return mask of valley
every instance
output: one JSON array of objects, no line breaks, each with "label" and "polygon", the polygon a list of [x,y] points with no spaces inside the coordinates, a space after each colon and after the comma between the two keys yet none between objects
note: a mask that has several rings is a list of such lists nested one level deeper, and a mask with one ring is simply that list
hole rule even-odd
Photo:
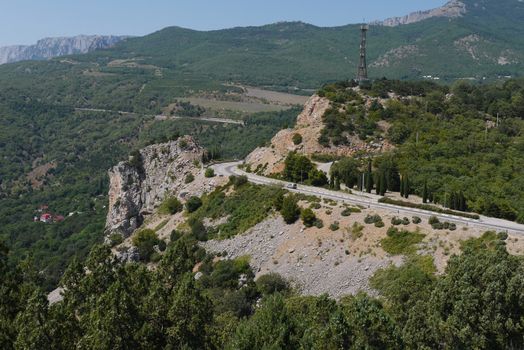
[{"label": "valley", "polygon": [[[319,27],[302,22],[280,22],[266,25],[202,31],[171,26],[141,37],[105,36],[47,39],[32,47],[0,51],[0,349],[516,349],[524,347],[524,83],[524,4],[515,0],[452,0],[441,7],[370,23],[369,28],[354,24],[335,27]],[[361,41],[361,63],[368,59],[369,77],[354,80]]]}]

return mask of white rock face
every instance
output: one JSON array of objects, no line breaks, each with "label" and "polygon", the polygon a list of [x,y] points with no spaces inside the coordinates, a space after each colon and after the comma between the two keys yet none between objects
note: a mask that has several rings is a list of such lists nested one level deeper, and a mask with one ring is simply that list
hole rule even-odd
[{"label": "white rock face", "polygon": [[65,55],[80,54],[87,53],[97,49],[102,49],[111,47],[128,37],[122,36],[107,36],[93,35],[91,36],[83,35],[72,37],[50,38],[40,39],[35,45],[25,46],[20,45],[3,47],[0,48],[0,64],[15,62],[25,60],[43,60]]},{"label": "white rock face", "polygon": [[418,11],[402,17],[396,17],[387,19],[383,21],[378,21],[370,23],[373,25],[379,25],[391,27],[419,22],[430,18],[437,17],[455,18],[463,16],[466,12],[466,6],[463,2],[456,0],[451,0],[443,6],[435,9],[424,11]]},{"label": "white rock face", "polygon": [[177,193],[184,185],[185,176],[195,169],[194,160],[201,160],[203,149],[197,145],[191,137],[184,137],[178,141],[148,146],[140,151],[143,166],[137,168],[128,162],[121,162],[109,171],[110,182],[109,197],[109,208],[105,230],[109,233],[120,233],[126,238],[141,225],[144,215],[152,213],[157,206],[169,195]]}]

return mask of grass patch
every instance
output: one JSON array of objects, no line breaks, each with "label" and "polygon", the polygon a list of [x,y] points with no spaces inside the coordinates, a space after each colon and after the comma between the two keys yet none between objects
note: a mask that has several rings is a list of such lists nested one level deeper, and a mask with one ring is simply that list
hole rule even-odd
[{"label": "grass patch", "polygon": [[418,229],[414,232],[412,232],[405,230],[400,230],[394,227],[389,227],[387,234],[388,237],[381,240],[381,244],[383,249],[388,253],[392,255],[408,255],[416,253],[416,245],[422,242],[422,241],[426,235],[420,233]]},{"label": "grass patch", "polygon": [[233,185],[230,184],[202,197],[202,206],[190,216],[189,220],[194,221],[201,221],[206,218],[215,220],[227,216],[228,218],[227,222],[216,227],[208,232],[209,236],[224,239],[232,237],[245,231],[266,219],[269,213],[273,210],[275,202],[278,197],[283,195],[284,190],[275,186],[261,186],[247,183],[237,188],[232,194],[226,195],[225,192]]},{"label": "grass patch", "polygon": [[169,221],[169,219],[165,219],[154,228],[154,231],[158,231],[165,227]]}]

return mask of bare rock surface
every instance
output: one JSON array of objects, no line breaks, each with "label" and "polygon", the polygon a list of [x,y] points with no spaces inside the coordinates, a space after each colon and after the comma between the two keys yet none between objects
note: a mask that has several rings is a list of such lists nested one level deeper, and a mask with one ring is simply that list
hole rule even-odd
[{"label": "bare rock surface", "polygon": [[[109,197],[109,208],[106,225],[106,230],[111,233],[119,233],[127,237],[142,224],[144,216],[152,213],[159,204],[169,195],[177,195],[184,197],[184,188],[192,185],[184,183],[186,176],[197,172],[200,168],[194,163],[201,160],[203,149],[197,145],[191,137],[184,137],[177,141],[161,144],[152,145],[140,150],[141,162],[140,166],[134,166],[128,161],[121,162],[109,171],[110,182]],[[192,189],[192,195],[200,195],[206,190],[203,185],[200,189]]]},{"label": "bare rock surface", "polygon": [[33,45],[19,45],[0,47],[0,64],[15,62],[25,60],[43,60],[65,55],[80,54],[87,53],[97,49],[102,49],[109,48],[128,37],[122,36],[81,35],[80,35],[79,36],[69,37],[47,38],[42,39]]},{"label": "bare rock surface", "polygon": [[392,27],[414,23],[416,23],[427,19],[436,17],[455,18],[463,16],[467,11],[466,6],[463,2],[456,0],[452,0],[447,3],[441,7],[429,10],[424,11],[420,11],[414,12],[405,16],[397,17],[390,18],[383,21],[379,21],[373,22],[370,24]]}]

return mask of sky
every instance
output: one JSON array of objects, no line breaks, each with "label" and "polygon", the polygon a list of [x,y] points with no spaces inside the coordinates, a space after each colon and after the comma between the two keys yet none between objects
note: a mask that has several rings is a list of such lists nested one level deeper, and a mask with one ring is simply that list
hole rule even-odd
[{"label": "sky", "polygon": [[447,0],[261,0],[0,0],[0,46],[20,44],[31,44],[44,37],[71,36],[82,34],[106,34],[139,36],[148,34],[169,26],[177,26],[200,30],[209,30],[243,26],[253,26],[284,21],[301,21],[320,26],[337,26],[404,15],[414,11],[429,9],[443,5]]}]

